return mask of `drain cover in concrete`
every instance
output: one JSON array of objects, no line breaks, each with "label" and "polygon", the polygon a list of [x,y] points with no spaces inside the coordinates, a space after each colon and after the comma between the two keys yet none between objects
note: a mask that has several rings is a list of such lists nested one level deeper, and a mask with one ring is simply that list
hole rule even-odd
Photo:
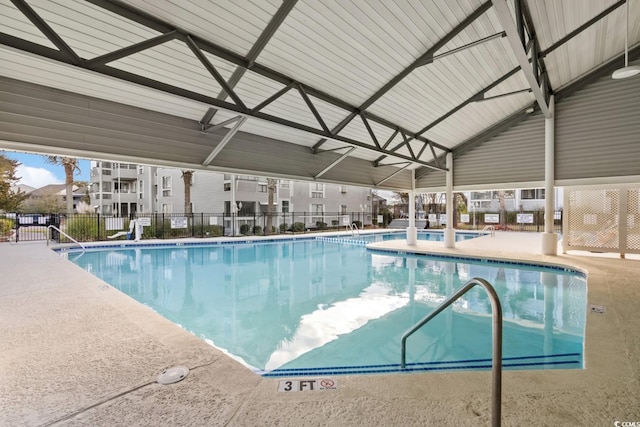
[{"label": "drain cover in concrete", "polygon": [[158,375],[157,379],[157,383],[164,384],[170,384],[178,382],[184,379],[189,373],[189,369],[184,366],[178,366],[174,367],[168,368]]}]

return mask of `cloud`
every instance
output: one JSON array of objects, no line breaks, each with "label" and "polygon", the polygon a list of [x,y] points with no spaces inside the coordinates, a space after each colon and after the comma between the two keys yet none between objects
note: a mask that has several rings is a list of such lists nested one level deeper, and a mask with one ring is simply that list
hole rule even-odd
[{"label": "cloud", "polygon": [[20,165],[16,171],[16,176],[21,177],[19,184],[27,185],[35,188],[39,188],[51,184],[61,184],[64,182],[59,179],[50,171],[44,168],[39,168]]}]

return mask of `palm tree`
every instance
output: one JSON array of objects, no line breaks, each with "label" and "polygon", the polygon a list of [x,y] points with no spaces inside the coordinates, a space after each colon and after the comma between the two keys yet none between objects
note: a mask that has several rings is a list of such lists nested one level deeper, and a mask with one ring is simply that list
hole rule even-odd
[{"label": "palm tree", "polygon": [[192,215],[191,192],[191,188],[194,170],[182,170],[182,177],[184,185],[184,212],[187,217],[187,225],[190,230],[191,228]]},{"label": "palm tree", "polygon": [[192,170],[182,170],[182,177],[184,185],[184,211],[187,216],[189,216],[192,214],[191,195],[191,188],[194,171]]},{"label": "palm tree", "polygon": [[48,155],[50,156],[46,156],[46,162],[55,165],[62,165],[65,171],[66,199],[66,211],[68,215],[73,214],[73,190],[74,180],[73,178],[75,173],[80,173],[80,169],[78,165],[78,159],[67,157]]},{"label": "palm tree", "polygon": [[274,205],[273,207],[275,193],[277,188],[277,180],[272,178],[267,178],[268,201],[267,210],[267,219],[266,226],[264,232],[265,235],[271,235],[273,226],[273,221]]}]

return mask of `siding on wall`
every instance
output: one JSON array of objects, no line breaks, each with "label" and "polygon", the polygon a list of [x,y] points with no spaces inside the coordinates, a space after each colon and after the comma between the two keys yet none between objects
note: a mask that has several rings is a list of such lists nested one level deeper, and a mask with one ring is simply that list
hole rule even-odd
[{"label": "siding on wall", "polygon": [[556,181],[590,178],[640,176],[640,77],[621,80],[614,80],[608,75],[568,98],[556,107]]},{"label": "siding on wall", "polygon": [[454,186],[460,186],[499,183],[507,183],[539,181],[544,181],[544,120],[542,115],[536,115],[479,145],[472,150],[454,160]]},{"label": "siding on wall", "polygon": [[[609,75],[566,98],[560,99],[555,105],[555,172],[556,186],[580,184],[579,180],[587,180],[592,184],[597,184],[600,180],[637,181],[640,173],[640,79],[613,80]],[[473,187],[495,188],[495,184],[508,183],[514,188],[519,188],[544,185],[545,122],[542,115],[538,113],[456,157],[454,161],[454,187],[458,190]],[[431,171],[417,181],[417,188],[445,188],[445,174]]]}]

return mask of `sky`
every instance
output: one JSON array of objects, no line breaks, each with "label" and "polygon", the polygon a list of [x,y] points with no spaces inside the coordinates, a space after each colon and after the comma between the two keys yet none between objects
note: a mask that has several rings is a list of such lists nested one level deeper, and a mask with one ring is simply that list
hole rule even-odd
[{"label": "sky", "polygon": [[[7,158],[18,161],[21,163],[16,172],[16,176],[20,178],[19,184],[27,185],[35,188],[39,188],[49,184],[62,184],[65,180],[64,168],[60,165],[46,164],[46,157],[43,155],[13,152],[7,151],[0,151],[0,154],[4,154]],[[80,174],[74,176],[75,181],[90,181],[90,160],[79,159]]]}]

